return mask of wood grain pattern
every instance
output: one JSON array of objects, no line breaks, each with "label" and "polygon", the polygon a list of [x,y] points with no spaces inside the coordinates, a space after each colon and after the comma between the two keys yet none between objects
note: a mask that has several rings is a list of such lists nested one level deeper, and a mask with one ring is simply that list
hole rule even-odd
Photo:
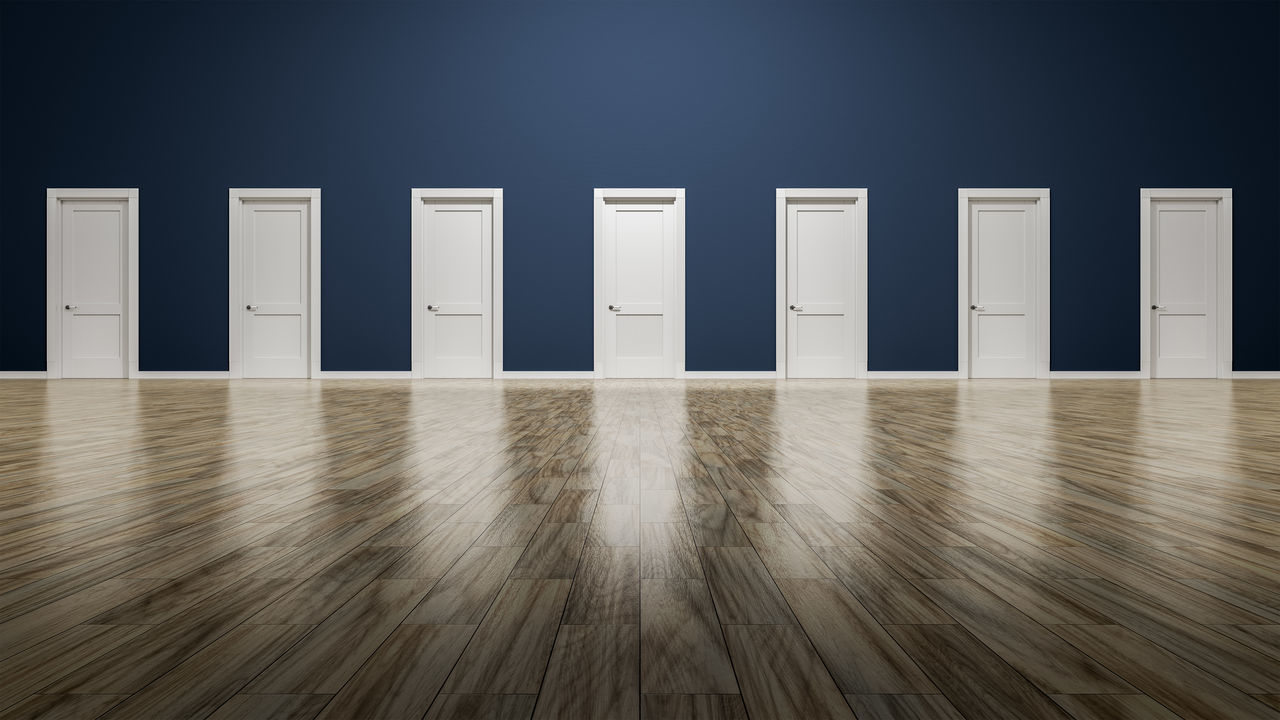
[{"label": "wood grain pattern", "polygon": [[967,719],[1280,719],[1280,384],[1242,381],[247,381],[0,382],[0,717],[351,718],[747,718],[823,717]]}]

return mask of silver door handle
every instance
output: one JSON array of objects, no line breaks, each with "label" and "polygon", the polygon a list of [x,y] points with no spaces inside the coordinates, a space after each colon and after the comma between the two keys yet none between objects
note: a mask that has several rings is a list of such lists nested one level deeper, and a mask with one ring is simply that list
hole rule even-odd
[{"label": "silver door handle", "polygon": [[981,311],[985,311],[987,307],[980,305],[970,305],[970,310]]},{"label": "silver door handle", "polygon": [[804,305],[799,305],[793,304],[789,305],[789,309],[793,311],[804,311]]},{"label": "silver door handle", "polygon": [[608,305],[608,310],[617,312],[622,310],[622,305],[617,305],[612,304]]},{"label": "silver door handle", "polygon": [[1162,310],[1166,309],[1167,306],[1163,305],[1152,305],[1151,308],[1153,310]]},{"label": "silver door handle", "polygon": [[257,311],[259,307],[260,306],[256,305],[249,304],[244,307],[248,311]]},{"label": "silver door handle", "polygon": [[64,306],[66,310],[76,310],[78,309],[78,305],[74,305],[68,304]]},{"label": "silver door handle", "polygon": [[438,311],[440,306],[436,305],[429,304],[425,307],[429,311]]}]

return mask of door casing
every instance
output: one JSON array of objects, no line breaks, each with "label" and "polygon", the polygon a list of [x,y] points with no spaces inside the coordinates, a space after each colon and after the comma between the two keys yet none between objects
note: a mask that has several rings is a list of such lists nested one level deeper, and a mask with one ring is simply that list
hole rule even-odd
[{"label": "door casing", "polygon": [[1046,188],[959,188],[958,193],[958,375],[962,378],[970,378],[969,346],[970,338],[970,234],[970,208],[973,200],[1003,201],[1017,201],[1034,200],[1037,207],[1036,260],[1036,353],[1035,366],[1037,379],[1048,379],[1050,370],[1050,191]]},{"label": "door casing", "polygon": [[776,372],[779,379],[787,379],[787,205],[790,200],[852,200],[855,228],[854,245],[852,249],[854,286],[852,296],[854,307],[854,378],[867,377],[868,352],[867,333],[867,260],[868,200],[866,188],[777,188],[775,194],[775,343]]},{"label": "door casing", "polygon": [[503,291],[503,188],[413,188],[411,192],[411,266],[412,378],[426,378],[426,353],[422,327],[424,320],[422,309],[426,301],[426,291],[422,268],[425,239],[425,229],[422,225],[421,207],[425,200],[487,199],[491,200],[492,274],[492,378],[502,377],[503,319],[502,305]]},{"label": "door casing", "polygon": [[124,286],[128,289],[125,304],[125,377],[138,378],[138,242],[139,190],[135,188],[48,188],[46,194],[46,220],[47,242],[46,276],[47,300],[46,334],[47,358],[46,379],[59,379],[63,377],[63,368],[61,360],[63,311],[62,304],[62,277],[63,243],[61,220],[61,203],[67,200],[117,200],[126,202],[126,260],[122,267],[126,276]]},{"label": "door casing", "polygon": [[594,351],[593,372],[596,378],[604,378],[605,332],[605,303],[611,302],[604,298],[604,268],[603,251],[606,202],[612,199],[650,200],[674,203],[675,241],[675,306],[669,314],[673,327],[675,362],[675,378],[684,378],[685,371],[685,188],[595,188],[594,193],[594,281],[593,302]]},{"label": "door casing", "polygon": [[321,366],[321,189],[314,188],[230,188],[229,193],[229,377],[235,379],[243,378],[243,315],[244,311],[243,290],[243,250],[242,225],[244,202],[248,200],[306,201],[308,205],[308,267],[309,291],[308,295],[309,339],[308,378],[320,377]]},{"label": "door casing", "polygon": [[1153,201],[1177,199],[1211,201],[1218,203],[1216,302],[1217,309],[1216,358],[1216,377],[1222,379],[1232,378],[1232,349],[1233,345],[1232,320],[1232,188],[1205,189],[1197,188],[1142,188],[1140,192],[1140,375],[1144,378],[1152,378],[1154,347],[1152,271],[1153,243],[1155,239],[1152,228]]}]

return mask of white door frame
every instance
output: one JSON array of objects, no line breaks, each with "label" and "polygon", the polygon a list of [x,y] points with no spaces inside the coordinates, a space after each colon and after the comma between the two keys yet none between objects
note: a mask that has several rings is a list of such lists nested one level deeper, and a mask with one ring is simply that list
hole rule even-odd
[{"label": "white door frame", "polygon": [[958,373],[960,378],[969,378],[971,369],[969,363],[970,305],[969,294],[970,260],[970,226],[969,209],[973,200],[1014,201],[1034,199],[1037,207],[1036,261],[1036,314],[1036,379],[1048,379],[1050,371],[1050,191],[1046,188],[959,188],[958,194]]},{"label": "white door frame", "polygon": [[1232,350],[1233,346],[1232,315],[1232,188],[1203,189],[1199,188],[1142,188],[1140,192],[1140,273],[1140,373],[1142,378],[1151,378],[1154,335],[1152,325],[1152,261],[1154,236],[1152,230],[1152,201],[1179,199],[1190,200],[1216,201],[1218,205],[1217,270],[1216,287],[1217,320],[1216,377],[1221,379],[1232,378]]},{"label": "white door frame", "polygon": [[126,202],[127,223],[126,260],[123,268],[126,276],[127,298],[125,302],[126,314],[125,373],[128,378],[138,378],[138,222],[139,190],[135,188],[48,188],[46,198],[47,259],[46,263],[47,293],[47,372],[46,377],[50,379],[62,379],[61,346],[63,311],[61,306],[62,290],[62,250],[61,203],[66,200],[122,200]]},{"label": "white door frame", "polygon": [[309,201],[309,245],[308,249],[309,281],[308,313],[309,317],[309,378],[321,376],[321,190],[317,188],[229,188],[229,376],[233,379],[243,379],[242,336],[244,306],[242,288],[242,213],[245,200]]},{"label": "white door frame", "polygon": [[855,229],[853,254],[854,270],[853,312],[855,325],[854,344],[855,378],[865,378],[867,374],[868,353],[867,332],[868,281],[867,270],[868,244],[867,235],[868,225],[867,188],[776,188],[775,230],[776,245],[775,256],[775,290],[776,300],[775,337],[777,378],[787,379],[786,315],[787,267],[787,205],[789,200],[853,200]]},{"label": "white door frame", "polygon": [[649,199],[661,202],[673,201],[675,213],[675,307],[669,315],[673,323],[675,362],[675,377],[682,378],[685,374],[685,188],[594,188],[594,289],[593,293],[594,343],[594,378],[604,378],[604,333],[603,286],[604,274],[603,261],[604,219],[607,201],[613,199]]},{"label": "white door frame", "polygon": [[421,328],[425,290],[421,267],[425,238],[420,209],[424,200],[475,199],[489,199],[492,203],[492,338],[492,378],[502,377],[503,339],[503,188],[412,188],[411,193],[411,260],[412,306],[411,310],[412,378],[419,379],[426,377],[425,339]]}]

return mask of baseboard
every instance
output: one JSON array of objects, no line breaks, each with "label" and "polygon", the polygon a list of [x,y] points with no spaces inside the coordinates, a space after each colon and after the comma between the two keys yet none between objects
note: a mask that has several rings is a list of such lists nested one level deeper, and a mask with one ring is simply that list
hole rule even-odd
[{"label": "baseboard", "polygon": [[867,371],[866,378],[870,380],[883,379],[961,379],[961,375],[959,371]]},{"label": "baseboard", "polygon": [[772,380],[777,379],[778,375],[776,371],[690,371],[686,370],[683,375],[684,379],[694,380],[713,379],[765,379]]},{"label": "baseboard", "polygon": [[1280,379],[1280,371],[1233,371],[1230,376],[1231,379]]},{"label": "baseboard", "polygon": [[592,371],[517,371],[504,370],[501,374],[500,379],[544,379],[548,380],[571,379],[594,379],[597,375]]},{"label": "baseboard", "polygon": [[412,371],[406,370],[404,371],[320,371],[316,379],[412,379]]},{"label": "baseboard", "polygon": [[1092,380],[1101,379],[1144,379],[1144,374],[1139,370],[1133,371],[1050,371],[1049,375],[1049,379],[1088,379]]},{"label": "baseboard", "polygon": [[132,377],[138,379],[229,379],[230,375],[230,371],[136,371]]},{"label": "baseboard", "polygon": [[0,371],[0,379],[48,379],[48,371]]}]

